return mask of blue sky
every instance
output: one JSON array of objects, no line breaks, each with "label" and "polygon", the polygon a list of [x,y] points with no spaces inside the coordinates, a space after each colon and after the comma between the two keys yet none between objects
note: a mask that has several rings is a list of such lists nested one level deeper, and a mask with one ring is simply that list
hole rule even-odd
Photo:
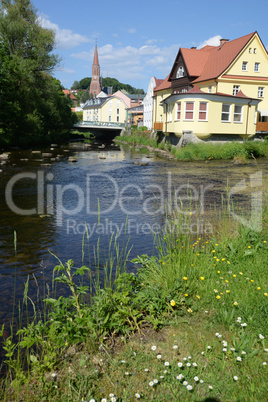
[{"label": "blue sky", "polygon": [[97,41],[101,73],[104,78],[108,76],[115,78],[122,82],[147,91],[149,81],[152,76],[163,79],[167,76],[170,71],[177,53],[180,47],[202,46],[208,44],[217,45],[220,38],[234,39],[257,30],[266,48],[268,44],[268,2],[261,0],[257,3],[247,0],[218,2],[214,0],[193,1],[177,0],[162,1],[137,0],[133,1],[119,0],[31,0],[37,10],[43,25],[55,30],[57,43],[55,51],[62,58],[61,67],[54,72],[54,76],[59,79],[65,88],[70,88],[74,81],[91,76],[94,48]]}]

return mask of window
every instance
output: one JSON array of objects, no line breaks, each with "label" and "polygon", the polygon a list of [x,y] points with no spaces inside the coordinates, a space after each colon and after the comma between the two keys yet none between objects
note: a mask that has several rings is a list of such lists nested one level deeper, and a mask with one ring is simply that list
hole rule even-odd
[{"label": "window", "polygon": [[111,122],[112,118],[111,114],[110,116],[109,114],[109,122]]},{"label": "window", "polygon": [[207,119],[207,113],[208,103],[206,102],[200,102],[199,105],[199,114],[198,116],[199,120],[206,121]]},{"label": "window", "polygon": [[173,105],[169,104],[167,110],[168,118],[168,122],[172,122],[172,115],[173,109]]},{"label": "window", "polygon": [[184,70],[183,66],[180,66],[177,71],[176,76],[176,78],[180,78],[184,76]]},{"label": "window", "polygon": [[236,105],[235,104],[234,111],[234,122],[239,123],[243,122],[242,121],[242,106]]},{"label": "window", "polygon": [[247,62],[243,62],[242,65],[242,71],[247,71]]},{"label": "window", "polygon": [[249,52],[250,54],[252,49],[250,48],[249,48]]},{"label": "window", "polygon": [[231,105],[225,104],[222,105],[222,110],[221,121],[224,122],[230,122],[230,109]]},{"label": "window", "polygon": [[119,122],[119,116],[117,116],[117,122]]},{"label": "window", "polygon": [[181,116],[181,102],[177,103],[177,120],[180,120]]},{"label": "window", "polygon": [[258,97],[260,98],[264,97],[264,87],[258,87]]},{"label": "window", "polygon": [[239,92],[240,88],[240,86],[236,85],[234,85],[233,88],[233,96],[234,96]]},{"label": "window", "polygon": [[256,62],[254,68],[254,72],[259,72],[259,69],[260,63]]},{"label": "window", "polygon": [[120,111],[118,107],[117,109],[117,114],[118,116]]},{"label": "window", "polygon": [[208,93],[212,93],[212,86],[209,86],[208,89]]},{"label": "window", "polygon": [[254,48],[253,53],[256,54],[256,48]]},{"label": "window", "polygon": [[186,102],[185,105],[185,120],[194,120],[194,102]]}]

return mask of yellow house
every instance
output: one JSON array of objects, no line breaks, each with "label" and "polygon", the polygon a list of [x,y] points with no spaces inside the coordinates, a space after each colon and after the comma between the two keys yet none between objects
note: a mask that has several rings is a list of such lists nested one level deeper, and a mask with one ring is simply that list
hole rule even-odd
[{"label": "yellow house", "polygon": [[87,101],[83,109],[83,121],[86,121],[95,123],[99,122],[104,123],[119,123],[124,124],[126,121],[126,112],[127,106],[125,102],[120,97],[116,96],[107,96],[109,97],[97,98],[93,98]]},{"label": "yellow house", "polygon": [[158,112],[154,114],[155,118],[154,124],[161,123],[161,113],[162,117],[163,132],[167,135],[173,134],[180,138],[184,132],[191,131],[197,138],[204,139],[217,135],[239,136],[243,138],[251,138],[259,131],[268,131],[268,54],[257,32],[252,33],[231,41],[222,38],[219,46],[206,46],[200,49],[193,48],[189,49],[180,48],[170,73],[168,80],[171,84],[171,95],[162,96],[161,91],[156,91],[156,108],[162,108],[162,113]]}]

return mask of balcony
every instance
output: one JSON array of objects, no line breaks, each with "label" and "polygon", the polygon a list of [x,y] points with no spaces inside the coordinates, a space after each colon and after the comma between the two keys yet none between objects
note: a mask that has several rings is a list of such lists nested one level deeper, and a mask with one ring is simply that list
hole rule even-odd
[{"label": "balcony", "polygon": [[263,131],[268,132],[268,122],[257,122],[256,129],[257,133],[259,131]]},{"label": "balcony", "polygon": [[154,130],[161,131],[163,130],[163,123],[154,123]]}]

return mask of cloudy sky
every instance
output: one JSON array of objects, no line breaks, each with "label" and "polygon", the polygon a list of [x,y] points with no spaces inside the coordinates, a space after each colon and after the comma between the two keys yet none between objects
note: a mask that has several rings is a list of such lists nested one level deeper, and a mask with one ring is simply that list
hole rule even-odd
[{"label": "cloudy sky", "polygon": [[62,59],[61,67],[54,72],[54,76],[59,79],[65,88],[70,88],[74,81],[91,76],[94,48],[97,40],[98,51],[101,73],[104,78],[108,76],[115,78],[122,82],[147,91],[149,81],[152,76],[164,79],[170,71],[177,53],[180,47],[188,48],[194,46],[201,47],[207,44],[218,45],[220,37],[231,40],[255,31],[258,32],[265,46],[268,46],[268,1],[259,0],[257,8],[253,10],[253,3],[248,0],[217,2],[215,0],[193,1],[169,0],[168,2],[157,0],[137,0],[130,2],[123,0],[32,0],[43,25],[55,31],[57,44],[55,51]]}]

